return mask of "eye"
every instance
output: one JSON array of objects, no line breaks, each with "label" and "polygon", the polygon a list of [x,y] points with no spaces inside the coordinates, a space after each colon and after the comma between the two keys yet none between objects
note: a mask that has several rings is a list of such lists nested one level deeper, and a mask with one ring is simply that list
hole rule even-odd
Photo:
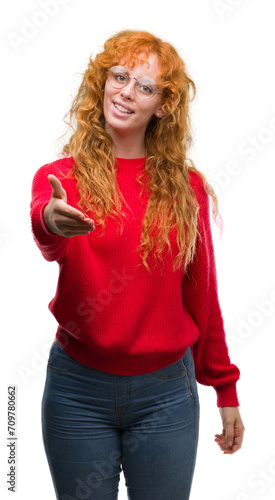
[{"label": "eye", "polygon": [[150,86],[146,85],[139,85],[139,89],[144,93],[148,94],[152,94],[153,93],[153,89]]},{"label": "eye", "polygon": [[156,86],[154,82],[150,79],[146,78],[142,78],[138,80],[137,85],[139,92],[140,92],[145,95],[150,96],[154,94],[156,90]]},{"label": "eye", "polygon": [[127,80],[127,79],[126,75],[124,75],[120,73],[113,73],[113,75],[116,81],[121,82],[126,82]]}]

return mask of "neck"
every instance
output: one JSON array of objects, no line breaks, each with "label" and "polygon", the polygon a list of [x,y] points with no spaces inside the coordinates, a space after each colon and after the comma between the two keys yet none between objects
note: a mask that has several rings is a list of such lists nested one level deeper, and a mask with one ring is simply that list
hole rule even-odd
[{"label": "neck", "polygon": [[129,159],[130,158],[134,159],[135,158],[145,158],[145,149],[144,134],[139,136],[135,133],[129,134],[131,133],[119,134],[113,129],[109,129],[111,130],[107,130],[113,141],[113,151],[115,156],[121,158]]}]

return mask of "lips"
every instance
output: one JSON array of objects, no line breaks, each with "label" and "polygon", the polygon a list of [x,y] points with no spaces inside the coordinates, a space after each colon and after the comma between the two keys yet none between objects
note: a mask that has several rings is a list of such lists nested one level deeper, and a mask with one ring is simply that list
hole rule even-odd
[{"label": "lips", "polygon": [[122,113],[126,114],[130,114],[134,113],[129,107],[125,105],[115,101],[114,103],[113,103],[116,109]]}]

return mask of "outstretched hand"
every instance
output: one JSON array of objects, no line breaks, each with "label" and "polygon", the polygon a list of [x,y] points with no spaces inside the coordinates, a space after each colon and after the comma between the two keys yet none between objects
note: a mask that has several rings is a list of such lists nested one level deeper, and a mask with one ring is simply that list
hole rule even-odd
[{"label": "outstretched hand", "polygon": [[245,428],[242,421],[238,407],[220,407],[219,410],[221,415],[223,427],[222,434],[215,434],[215,440],[224,454],[233,454],[241,448],[243,439],[244,432]]},{"label": "outstretched hand", "polygon": [[67,195],[59,179],[54,174],[50,174],[47,176],[52,188],[52,195],[50,201],[44,208],[43,215],[45,223],[50,232],[69,238],[78,235],[84,235],[95,229],[94,222],[92,219],[86,218],[82,212],[67,204]]}]

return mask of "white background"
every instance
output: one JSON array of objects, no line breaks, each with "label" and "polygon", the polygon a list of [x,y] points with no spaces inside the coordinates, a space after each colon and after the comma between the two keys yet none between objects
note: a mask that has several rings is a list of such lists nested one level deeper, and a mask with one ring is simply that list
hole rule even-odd
[{"label": "white background", "polygon": [[[223,238],[214,223],[213,230],[220,300],[225,323],[231,359],[240,369],[241,377],[237,385],[241,414],[246,430],[242,449],[234,455],[223,455],[214,440],[214,435],[222,430],[220,414],[216,404],[216,394],[213,388],[199,385],[201,410],[200,437],[191,500],[272,500],[275,496],[274,383],[274,315],[275,304],[274,261],[275,249],[274,226],[274,139],[275,135],[274,4],[272,0],[227,0],[221,1],[207,0],[152,2],[67,0],[60,2],[15,0],[7,3],[1,17],[2,35],[1,120],[2,124],[0,249],[1,261],[1,398],[0,496],[5,500],[14,497],[7,490],[7,385],[17,385],[17,496],[20,500],[55,499],[54,491],[43,446],[41,430],[41,400],[45,380],[48,351],[54,337],[57,325],[47,307],[55,292],[59,265],[44,260],[32,238],[29,215],[32,178],[39,167],[56,159],[61,146],[56,140],[66,129],[63,120],[78,87],[89,58],[99,52],[106,38],[125,28],[148,30],[173,44],[185,61],[199,93],[192,105],[194,147],[189,154],[216,189],[224,222]],[[56,12],[49,17],[42,5],[56,3]],[[126,499],[127,495],[122,472],[119,499]],[[26,37],[26,24],[34,26],[28,32]]]}]

